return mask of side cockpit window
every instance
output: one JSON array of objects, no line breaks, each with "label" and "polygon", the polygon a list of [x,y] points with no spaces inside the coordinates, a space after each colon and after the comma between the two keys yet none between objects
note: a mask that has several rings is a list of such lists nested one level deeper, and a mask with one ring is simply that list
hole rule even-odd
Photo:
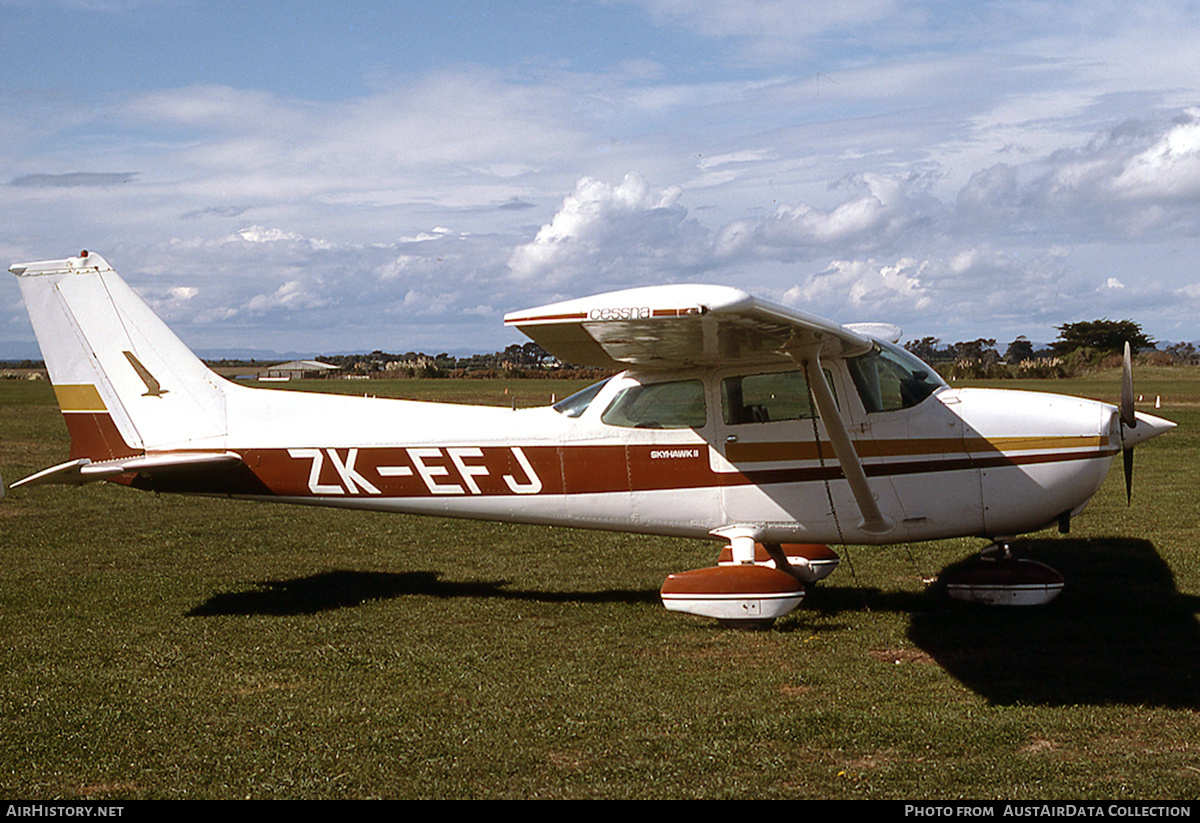
[{"label": "side cockpit window", "polygon": [[628,428],[680,429],[690,428],[695,429],[702,428],[707,422],[703,383],[698,379],[657,383],[631,385],[621,391],[603,413],[601,419],[605,424]]},{"label": "side cockpit window", "polygon": [[889,344],[877,343],[873,351],[848,361],[849,370],[867,413],[892,411],[909,408],[917,405],[938,389],[947,385],[929,366],[905,350]]}]

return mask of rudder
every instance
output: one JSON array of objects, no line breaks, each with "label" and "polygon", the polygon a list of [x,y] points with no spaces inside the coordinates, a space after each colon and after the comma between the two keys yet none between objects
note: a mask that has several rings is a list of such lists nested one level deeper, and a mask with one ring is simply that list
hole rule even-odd
[{"label": "rudder", "polygon": [[229,384],[206,367],[101,257],[83,251],[77,258],[13,265],[9,270],[17,276],[42,354],[71,438],[71,457],[102,461],[161,450],[219,448],[226,431],[225,395]]}]

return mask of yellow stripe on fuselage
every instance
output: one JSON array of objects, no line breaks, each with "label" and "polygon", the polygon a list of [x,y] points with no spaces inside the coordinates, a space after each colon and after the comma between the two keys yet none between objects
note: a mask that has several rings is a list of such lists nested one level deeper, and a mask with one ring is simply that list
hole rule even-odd
[{"label": "yellow stripe on fuselage", "polygon": [[969,452],[976,453],[985,453],[1044,450],[1053,451],[1102,450],[1107,444],[1107,438],[1096,436],[1025,436],[1027,437],[975,438],[965,441]]},{"label": "yellow stripe on fuselage", "polygon": [[947,438],[921,438],[881,441],[859,441],[855,444],[860,450],[860,457],[945,456],[966,453],[975,455],[1035,451],[1070,451],[1102,449],[1107,443],[1106,439],[1098,436],[1029,436],[988,438],[974,437],[965,439]]},{"label": "yellow stripe on fuselage", "polygon": [[[1026,436],[1022,437],[972,438],[965,440],[957,438],[922,438],[876,441],[865,439],[856,441],[855,446],[861,459],[909,457],[926,458],[996,455],[1037,451],[1070,452],[1103,450],[1107,443],[1106,439],[1098,436]],[[781,442],[733,442],[726,445],[726,458],[735,463],[783,462],[819,459],[820,455],[812,442],[785,441]],[[830,452],[823,443],[823,453],[828,456]]]},{"label": "yellow stripe on fuselage", "polygon": [[96,387],[90,384],[72,384],[70,385],[57,385],[53,386],[59,406],[62,412],[103,412],[108,411]]}]

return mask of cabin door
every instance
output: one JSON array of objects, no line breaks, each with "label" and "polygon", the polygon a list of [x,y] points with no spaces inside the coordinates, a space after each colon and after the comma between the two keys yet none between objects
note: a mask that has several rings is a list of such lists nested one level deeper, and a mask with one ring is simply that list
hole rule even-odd
[{"label": "cabin door", "polygon": [[840,469],[814,405],[803,370],[795,367],[783,370],[719,374],[715,384],[716,441],[712,461],[714,470],[722,476],[722,503],[726,522],[761,526],[779,540],[837,541],[840,522],[849,516],[851,528],[859,519],[845,482],[839,482]]}]

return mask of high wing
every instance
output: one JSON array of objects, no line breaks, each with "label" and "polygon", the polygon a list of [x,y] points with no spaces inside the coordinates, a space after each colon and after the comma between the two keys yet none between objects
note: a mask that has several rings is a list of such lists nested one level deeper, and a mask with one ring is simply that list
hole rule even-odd
[{"label": "high wing", "polygon": [[[505,324],[516,327],[549,352],[567,363],[612,368],[667,369],[684,367],[788,362],[795,359],[793,352],[810,352],[826,358],[863,355],[873,346],[869,337],[853,327],[844,326],[754,297],[736,288],[708,285],[672,285],[630,289],[556,303],[505,315]],[[896,329],[870,325],[871,336],[890,336]]]},{"label": "high wing", "polygon": [[[874,345],[871,338],[852,328],[759,299],[736,288],[706,285],[673,285],[617,291],[558,303],[506,315],[505,324],[514,326],[564,362],[613,368],[634,367],[640,370],[766,363],[792,363],[802,366],[836,455],[863,517],[859,527],[876,535],[890,532],[895,524],[882,513],[868,485],[864,468],[821,369],[820,358],[852,357],[868,353]],[[879,336],[899,335],[895,327],[871,324],[858,327]],[[749,535],[731,538],[736,543],[753,543]]]}]

